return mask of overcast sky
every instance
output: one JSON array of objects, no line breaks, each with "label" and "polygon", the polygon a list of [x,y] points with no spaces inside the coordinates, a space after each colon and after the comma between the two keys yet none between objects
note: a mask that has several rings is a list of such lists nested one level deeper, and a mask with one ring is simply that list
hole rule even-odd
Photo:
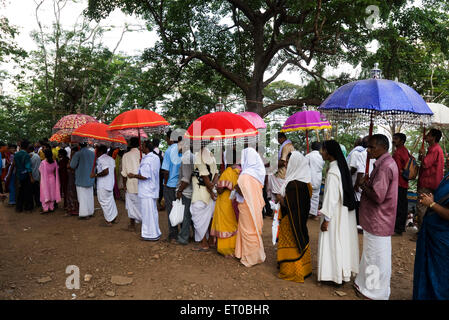
[{"label": "overcast sky", "polygon": [[[20,33],[16,38],[17,43],[24,49],[28,51],[36,49],[36,45],[30,36],[30,32],[37,29],[38,27],[35,15],[36,5],[35,0],[6,0],[6,8],[0,8],[2,15],[7,17],[12,25],[18,27]],[[136,17],[126,15],[119,10],[115,10],[111,15],[101,21],[101,25],[115,26],[112,31],[105,33],[102,43],[112,50],[120,37],[122,29],[125,23],[144,26],[146,22]],[[129,55],[136,55],[143,51],[144,49],[153,45],[157,38],[156,32],[142,31],[138,32],[126,33],[118,49],[118,50]],[[69,0],[61,15],[61,19],[64,28],[71,28],[80,14],[87,5],[87,0],[80,0],[75,3]],[[54,21],[53,4],[53,0],[45,0],[39,11],[39,18],[44,27],[50,29],[52,21]],[[295,73],[283,72],[276,80],[285,80],[297,84],[301,84],[300,73]],[[358,69],[354,70],[350,65],[346,65],[336,72],[344,70],[353,74],[355,74],[361,70]],[[271,75],[267,74],[267,78]],[[6,66],[7,70],[10,67]],[[10,88],[3,88],[7,90]]]}]

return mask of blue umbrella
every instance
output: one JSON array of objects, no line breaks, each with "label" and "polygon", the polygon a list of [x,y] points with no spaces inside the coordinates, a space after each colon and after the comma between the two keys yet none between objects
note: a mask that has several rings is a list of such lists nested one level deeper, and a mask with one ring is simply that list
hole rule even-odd
[{"label": "blue umbrella", "polygon": [[357,118],[363,121],[367,121],[368,115],[372,118],[377,117],[381,117],[385,120],[398,123],[420,124],[429,123],[433,113],[424,100],[417,92],[410,87],[402,83],[394,81],[382,79],[368,79],[349,83],[339,88],[333,93],[317,108],[331,120],[350,120]]},{"label": "blue umbrella", "polygon": [[[374,79],[370,79],[355,81],[342,86],[329,96],[320,106],[318,110],[327,116],[327,120],[355,121],[353,120],[364,121],[370,120],[370,124],[369,135],[372,135],[374,118],[379,118],[388,122],[415,124],[425,125],[430,123],[433,113],[424,100],[417,92],[410,87],[400,82],[383,79],[378,79],[380,71],[376,65],[373,71]],[[368,164],[369,158],[367,162],[366,170],[368,171]]]}]

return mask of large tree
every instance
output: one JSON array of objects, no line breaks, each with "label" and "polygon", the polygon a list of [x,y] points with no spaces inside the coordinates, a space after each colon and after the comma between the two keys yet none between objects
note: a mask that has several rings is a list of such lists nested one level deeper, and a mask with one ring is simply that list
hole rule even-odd
[{"label": "large tree", "polygon": [[149,27],[157,30],[159,39],[154,47],[147,49],[155,56],[171,57],[181,68],[194,60],[198,60],[230,81],[242,91],[245,97],[247,110],[257,112],[262,116],[283,106],[309,104],[319,104],[321,100],[311,97],[303,97],[278,101],[268,105],[263,104],[263,90],[285,70],[291,68],[313,75],[317,74],[313,67],[315,59],[326,60],[326,64],[336,66],[342,60],[357,63],[369,39],[369,31],[366,21],[371,12],[367,11],[368,6],[375,4],[380,7],[381,16],[385,18],[392,8],[403,5],[407,0],[374,1],[370,0],[253,0],[249,1],[237,0],[213,0],[209,1],[197,0],[182,1],[170,0],[148,0],[144,1],[128,0],[89,0],[88,15],[96,19],[104,18],[117,7],[128,13],[140,15],[148,21]]}]

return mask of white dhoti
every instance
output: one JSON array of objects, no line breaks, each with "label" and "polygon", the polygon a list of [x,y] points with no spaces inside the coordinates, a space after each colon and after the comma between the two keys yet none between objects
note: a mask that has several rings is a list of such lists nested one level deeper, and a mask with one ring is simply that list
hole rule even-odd
[{"label": "white dhoti", "polygon": [[135,221],[140,223],[142,221],[142,217],[140,205],[140,201],[137,193],[132,193],[126,192],[125,197],[125,205],[128,215],[129,219],[134,219]]},{"label": "white dhoti", "polygon": [[274,199],[273,193],[274,194],[281,194],[282,187],[285,181],[285,179],[280,178],[275,175],[269,175],[268,178],[268,182],[269,186],[268,188],[270,191],[271,195],[267,195],[272,199]]},{"label": "white dhoti", "polygon": [[391,263],[391,236],[384,237],[371,234],[364,230],[363,235],[363,251],[358,274],[355,280],[355,285],[362,294],[368,298],[375,300],[388,300],[390,295]]},{"label": "white dhoti", "polygon": [[94,211],[94,200],[93,187],[86,187],[76,186],[78,202],[79,202],[79,217],[85,217],[93,215]]},{"label": "white dhoti", "polygon": [[317,216],[318,212],[319,202],[319,198],[320,190],[319,188],[317,189],[311,189],[313,190],[312,195],[310,202],[310,212],[308,212],[312,215]]},{"label": "white dhoti", "polygon": [[139,198],[142,217],[141,237],[147,240],[159,240],[162,234],[159,227],[158,217],[157,203],[157,199],[149,198]]},{"label": "white dhoti", "polygon": [[215,206],[215,201],[210,200],[208,205],[202,201],[197,201],[191,204],[190,209],[195,231],[195,241],[201,241],[206,234],[207,237],[209,236],[207,232],[214,212]]},{"label": "white dhoti", "polygon": [[113,190],[109,191],[105,189],[101,188],[97,190],[97,197],[103,211],[105,219],[107,222],[111,222],[117,217],[118,213],[114,197]]}]

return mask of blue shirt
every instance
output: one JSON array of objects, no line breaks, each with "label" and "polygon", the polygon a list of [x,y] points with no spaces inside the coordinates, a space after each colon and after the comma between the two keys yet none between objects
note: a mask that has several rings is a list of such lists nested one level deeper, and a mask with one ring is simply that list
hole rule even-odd
[{"label": "blue shirt", "polygon": [[77,186],[84,187],[88,188],[93,186],[95,179],[90,177],[94,163],[95,156],[94,152],[90,151],[86,146],[79,151],[77,151],[71,160],[70,165],[72,169],[75,169],[75,185]]},{"label": "blue shirt", "polygon": [[166,150],[163,161],[161,169],[165,170],[169,172],[169,177],[166,186],[172,188],[176,188],[178,181],[179,175],[179,171],[181,164],[181,159],[182,153],[179,153],[178,148],[178,144],[174,143]]},{"label": "blue shirt", "polygon": [[22,150],[19,150],[21,151],[15,153],[14,156],[14,160],[17,174],[20,181],[23,181],[32,171],[31,164],[31,160],[29,155],[26,151]]}]

